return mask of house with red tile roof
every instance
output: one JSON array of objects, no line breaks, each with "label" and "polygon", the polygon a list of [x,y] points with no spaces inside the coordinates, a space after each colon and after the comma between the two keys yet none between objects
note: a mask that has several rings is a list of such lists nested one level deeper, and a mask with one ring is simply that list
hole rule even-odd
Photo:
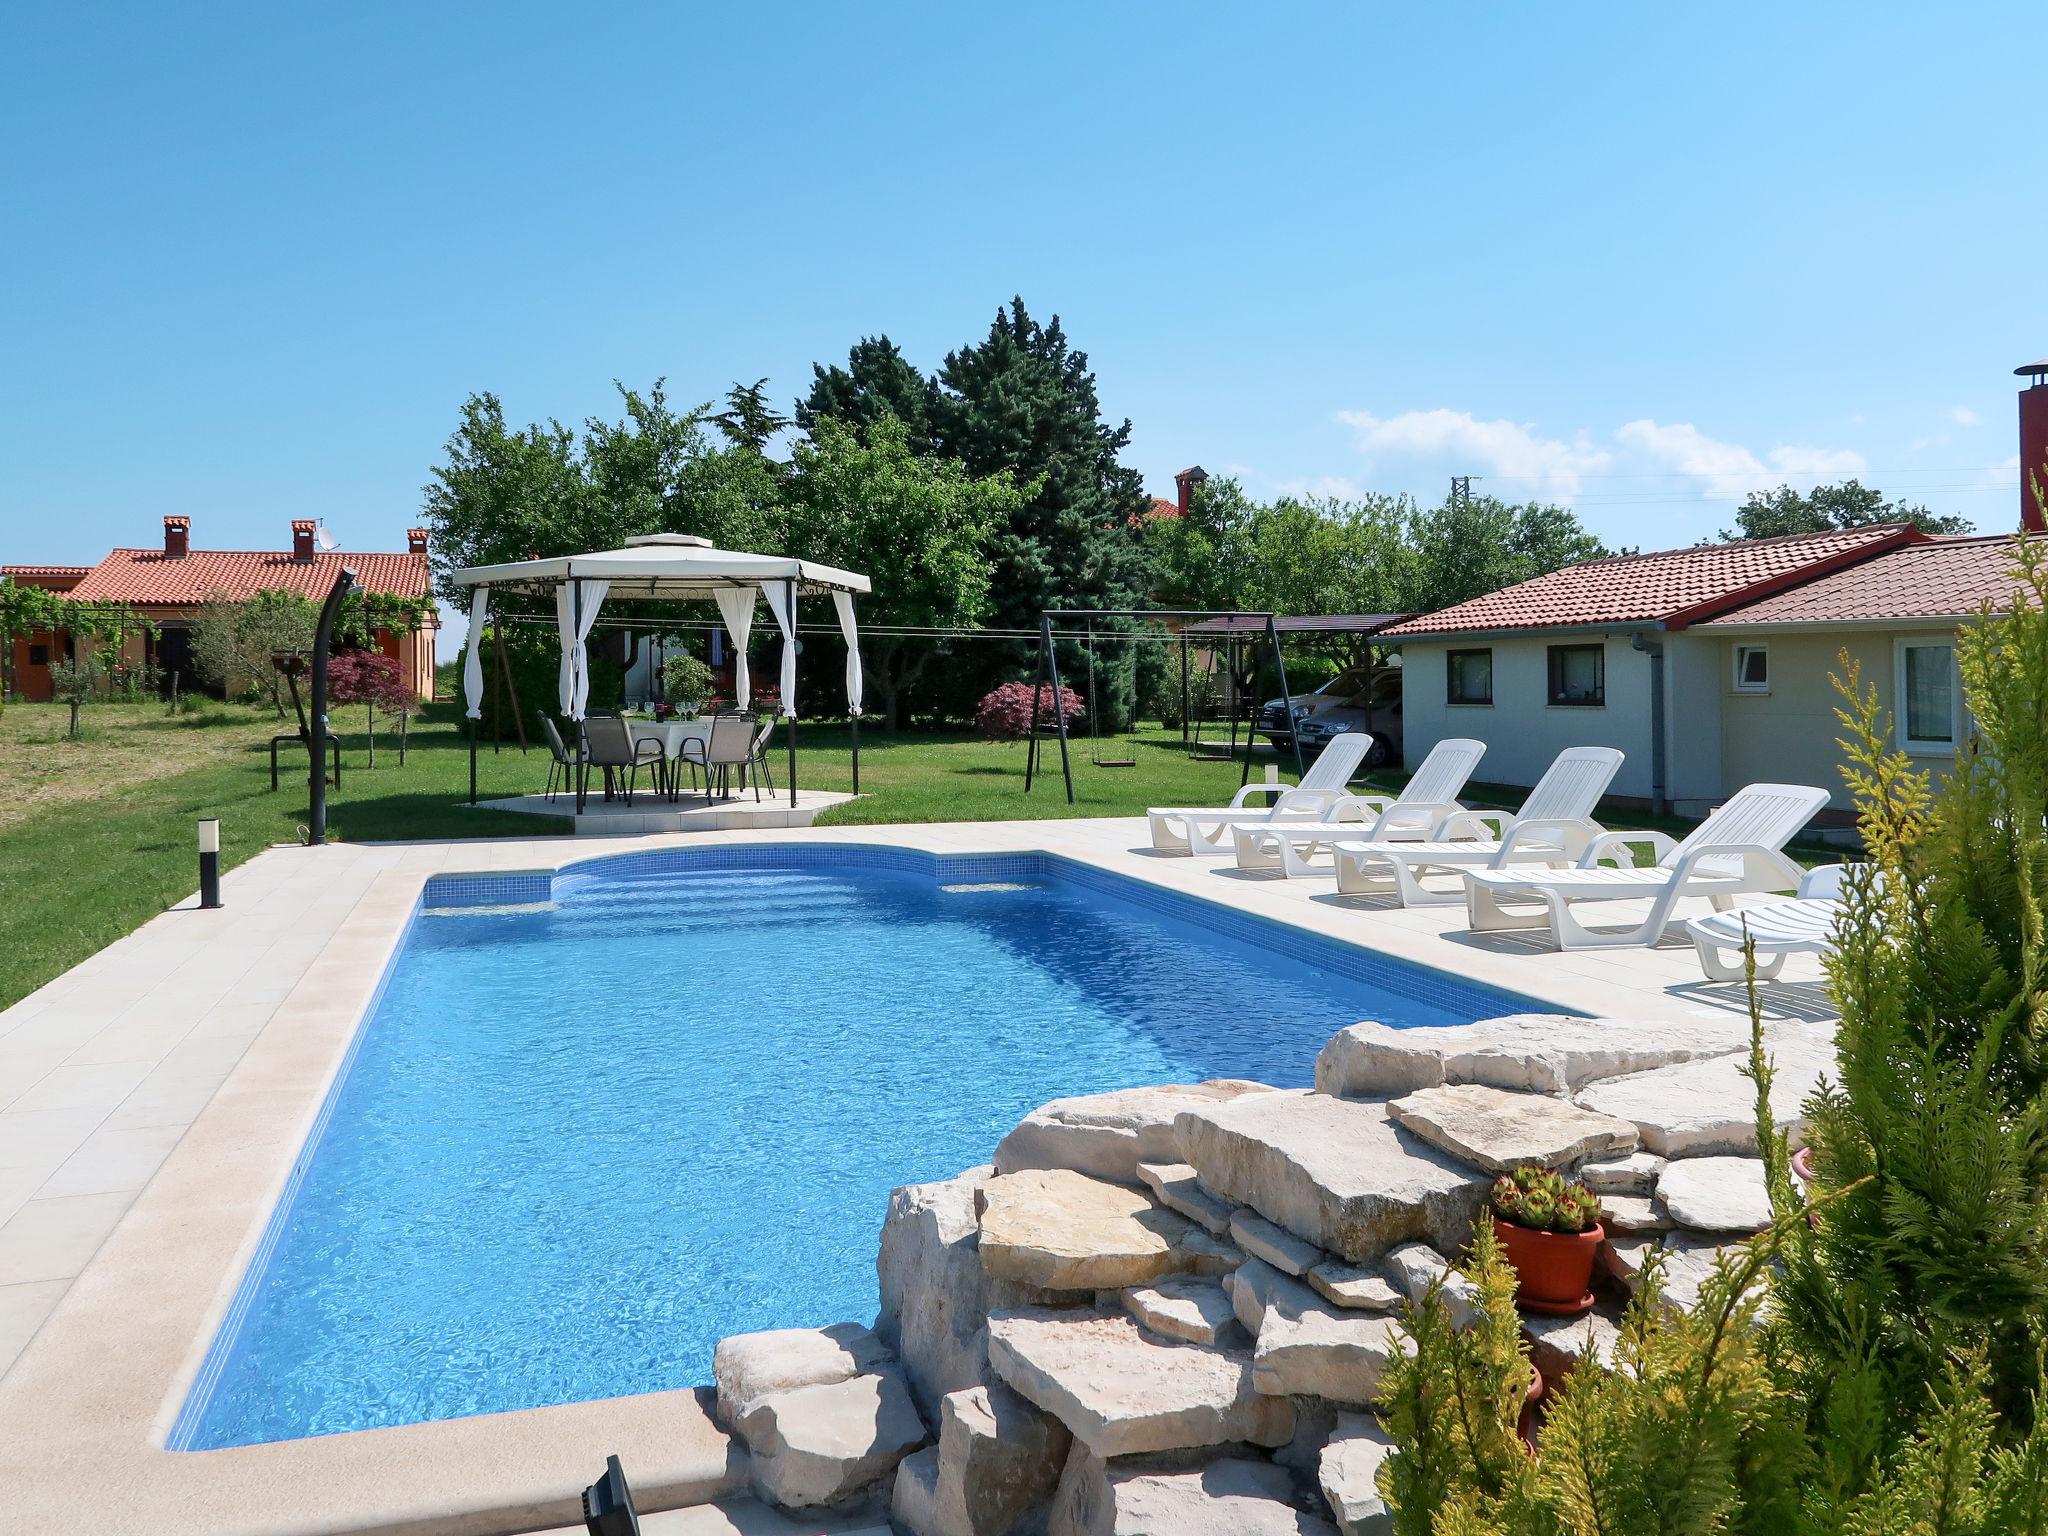
[{"label": "house with red tile roof", "polygon": [[[411,529],[406,553],[322,551],[316,547],[317,524],[311,520],[292,519],[290,547],[272,551],[193,549],[189,517],[166,515],[159,547],[114,549],[93,566],[0,566],[0,577],[61,591],[74,599],[123,605],[150,621],[154,632],[130,640],[130,660],[182,674],[185,688],[196,686],[189,675],[191,626],[201,607],[216,599],[243,600],[267,590],[286,590],[315,601],[324,599],[344,564],[355,570],[361,586],[370,593],[424,601],[431,596],[426,530]],[[376,629],[374,646],[396,663],[401,674],[421,697],[432,697],[438,617],[429,604],[420,623],[409,630]],[[12,678],[16,696],[31,700],[50,698],[50,663],[63,657],[71,637],[43,632],[13,637]]]},{"label": "house with red tile roof", "polygon": [[1489,743],[1482,777],[1507,785],[1531,785],[1559,750],[1576,745],[1608,745],[1628,754],[1614,792],[1646,805],[1700,815],[1748,782],[1775,781],[1824,785],[1846,811],[1832,678],[1850,657],[1889,708],[1896,744],[1936,765],[1950,757],[1966,728],[1955,659],[1956,628],[1977,610],[2010,605],[2011,537],[1935,538],[1902,524],[1700,546],[1584,562],[1395,626],[1383,638],[1402,643],[1405,752],[1412,764],[1445,736],[1471,736]]}]

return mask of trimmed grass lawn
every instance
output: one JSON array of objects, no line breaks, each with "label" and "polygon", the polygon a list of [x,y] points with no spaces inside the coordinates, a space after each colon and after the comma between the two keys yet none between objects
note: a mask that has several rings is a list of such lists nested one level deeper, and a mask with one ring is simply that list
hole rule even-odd
[{"label": "trimmed grass lawn", "polygon": [[[11,704],[0,715],[0,944],[0,1008],[13,1002],[196,890],[196,819],[219,816],[225,868],[273,844],[299,842],[308,816],[306,758],[296,746],[283,750],[279,791],[269,787],[267,742],[284,724],[266,709],[209,703],[175,719],[150,704],[96,704],[85,710],[85,739],[68,741],[62,706]],[[1024,792],[1024,744],[989,743],[966,733],[862,733],[862,798],[823,814],[820,824],[841,825],[1137,815],[1152,805],[1218,805],[1227,801],[1239,782],[1240,763],[1194,761],[1182,749],[1177,732],[1152,729],[1136,738],[1134,767],[1100,768],[1089,763],[1086,742],[1075,743],[1076,805],[1065,803],[1054,743],[1045,752],[1050,771]],[[567,820],[469,808],[467,746],[457,705],[441,702],[413,723],[406,764],[399,766],[395,730],[379,719],[376,769],[367,768],[363,711],[339,710],[333,718],[345,752],[342,787],[329,793],[329,837],[350,842],[566,834]],[[485,743],[477,761],[480,799],[538,792],[547,774],[546,750]],[[843,725],[800,727],[800,784],[808,789],[850,790],[849,732]],[[1655,825],[1682,836],[1689,824],[1616,812],[1610,827]],[[1517,804],[1522,792],[1476,787],[1466,800],[1475,805]],[[1372,775],[1368,787],[1393,788],[1401,775]]]}]

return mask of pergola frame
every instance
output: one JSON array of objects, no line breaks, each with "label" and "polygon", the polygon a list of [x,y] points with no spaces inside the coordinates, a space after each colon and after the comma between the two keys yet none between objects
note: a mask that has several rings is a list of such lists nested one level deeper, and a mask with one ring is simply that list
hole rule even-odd
[{"label": "pergola frame", "polygon": [[[705,540],[686,535],[660,534],[631,539],[619,550],[463,569],[453,574],[457,586],[549,598],[567,587],[570,597],[569,616],[576,649],[581,652],[587,585],[603,583],[599,601],[715,601],[720,593],[749,590],[763,596],[771,586],[780,590],[788,623],[777,617],[786,649],[797,647],[797,603],[803,596],[843,596],[842,627],[852,649],[849,677],[860,664],[852,620],[852,598],[872,590],[865,575],[796,559],[716,550]],[[783,688],[780,707],[785,720],[790,806],[798,804],[797,717],[793,686]],[[853,790],[859,792],[859,707],[851,713]],[[476,804],[477,728],[470,730],[470,804]],[[579,774],[576,809],[585,809],[587,784]],[[702,569],[663,569],[664,549],[679,568],[698,562]],[[794,661],[783,670],[794,684]],[[482,641],[474,633],[468,640],[472,649]]]},{"label": "pergola frame", "polygon": [[[1252,621],[1261,625],[1279,675],[1285,719],[1293,720],[1292,702],[1274,612],[1233,610],[1121,609],[1044,609],[1040,615],[1039,664],[1034,683],[1032,710],[1028,735],[1026,793],[1032,789],[1038,766],[1040,735],[1038,725],[1041,701],[1049,679],[1067,804],[1072,805],[1076,800],[1065,711],[1059,707],[1060,678],[1052,626],[1054,620],[1138,619],[1198,621],[1203,620]],[[1290,737],[1297,778],[1304,772],[1298,731]],[[1249,783],[1251,754],[1248,738],[1240,784]],[[1183,695],[1186,689],[1184,652]]]}]

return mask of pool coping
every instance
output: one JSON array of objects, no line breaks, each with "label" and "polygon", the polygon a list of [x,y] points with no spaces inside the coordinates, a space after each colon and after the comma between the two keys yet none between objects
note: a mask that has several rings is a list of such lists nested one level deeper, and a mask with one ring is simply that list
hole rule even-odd
[{"label": "pool coping", "polygon": [[[1214,862],[1149,860],[1130,847],[1131,824],[1051,822],[736,832],[628,839],[396,845],[247,1051],[6,1376],[0,1379],[0,1481],[23,1528],[62,1528],[90,1509],[96,1530],[222,1536],[350,1531],[485,1536],[574,1523],[574,1494],[614,1452],[624,1459],[649,1509],[705,1501],[744,1486],[745,1453],[724,1439],[701,1392],[667,1392],[218,1450],[170,1451],[165,1444],[370,1006],[433,874],[567,869],[599,859],[668,848],[800,842],[951,852],[1041,852],[1235,907],[1284,907],[1221,887],[1193,888]],[[1621,992],[1598,973],[1552,965],[1536,974],[1477,953],[1457,973],[1564,1011],[1608,1012]],[[1421,957],[1407,927],[1394,922],[1360,930],[1361,947],[1445,970],[1444,956]],[[1306,907],[1252,914],[1313,932],[1329,926]],[[314,880],[322,850],[287,850],[261,858],[298,858]]]}]

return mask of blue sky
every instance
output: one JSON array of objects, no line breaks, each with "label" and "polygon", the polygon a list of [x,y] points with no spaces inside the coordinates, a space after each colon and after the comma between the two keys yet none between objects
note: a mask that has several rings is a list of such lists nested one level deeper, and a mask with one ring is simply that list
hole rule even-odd
[{"label": "blue sky", "polygon": [[1566,498],[1609,541],[1661,547],[1711,533],[1750,485],[1852,473],[2003,530],[2017,518],[2013,366],[2048,352],[2048,206],[2037,143],[2048,7],[1439,7],[946,6],[652,7],[26,7],[0,17],[0,561],[90,561],[114,543],[154,543],[163,512],[190,514],[198,547],[276,547],[291,516],[323,516],[348,548],[397,548],[466,392],[495,389],[515,419],[611,412],[613,377],[697,400],[764,373],[785,400],[862,334],[886,332],[929,367],[1016,292],[1091,352],[1107,410],[1135,423],[1130,459],[1161,493],[1184,464],[1240,473],[1253,489],[1412,490],[1436,499],[1456,472],[1501,495]]}]

